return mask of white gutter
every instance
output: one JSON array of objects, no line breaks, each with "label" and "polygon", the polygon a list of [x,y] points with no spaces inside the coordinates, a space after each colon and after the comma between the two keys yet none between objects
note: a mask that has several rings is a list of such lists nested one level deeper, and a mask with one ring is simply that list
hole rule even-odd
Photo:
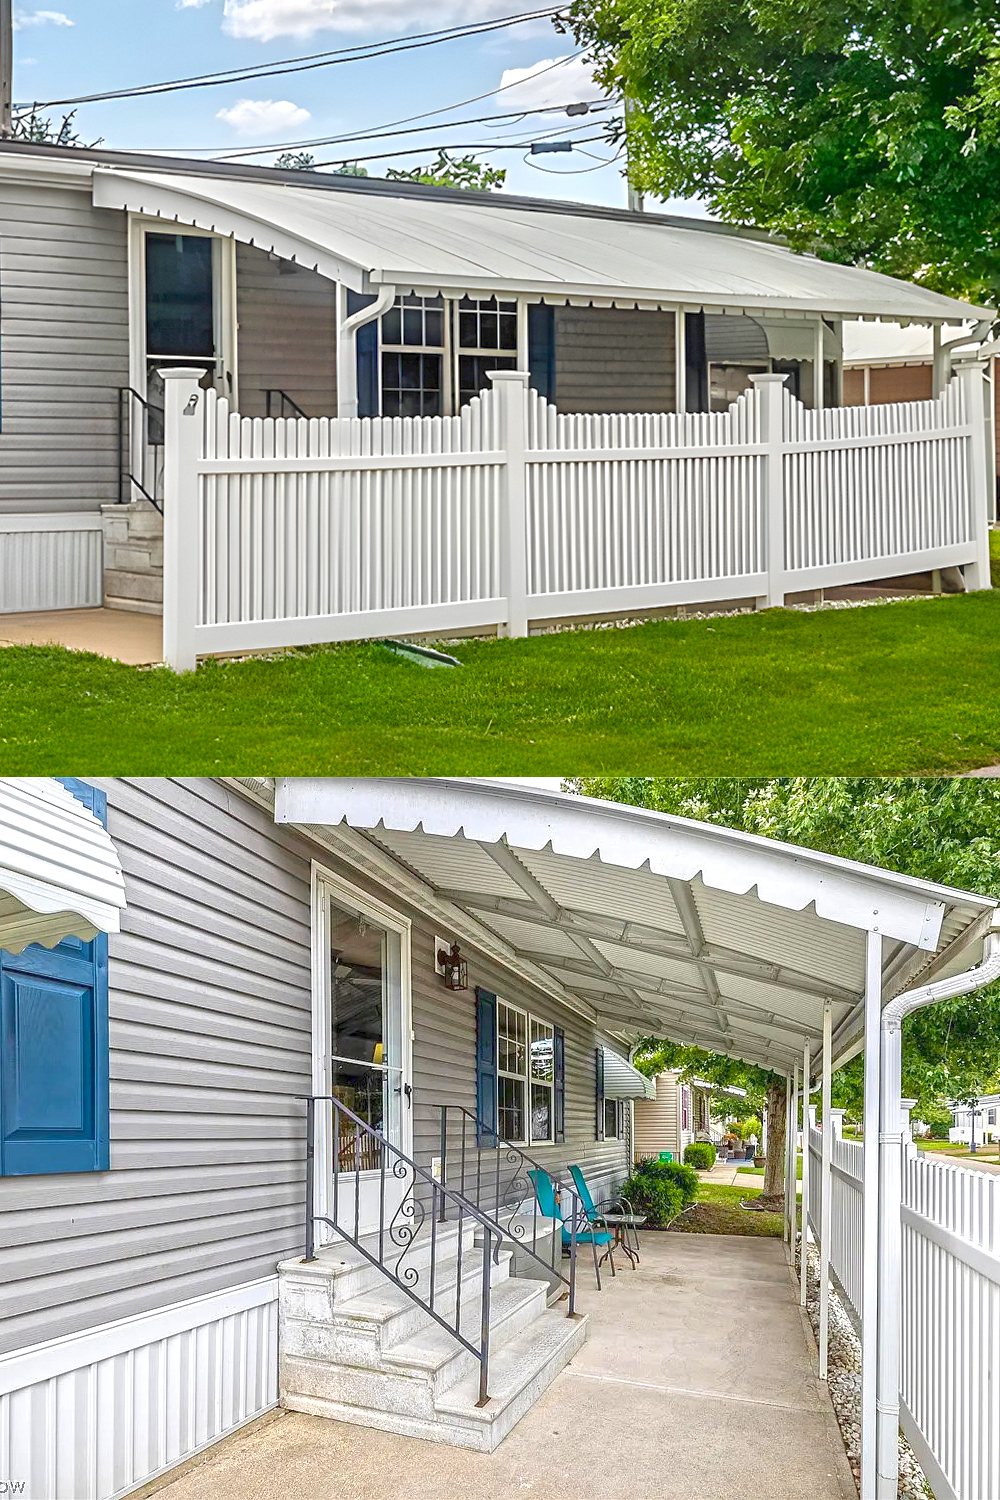
[{"label": "white gutter", "polygon": [[378,318],[393,306],[396,296],[395,285],[385,285],[380,288],[375,301],[347,316],[347,290],[343,283],[337,282],[338,331],[337,348],[337,410],[339,418],[356,418],[358,413],[357,364],[357,343],[356,336],[358,328]]},{"label": "white gutter", "polygon": [[876,1493],[861,1500],[896,1500],[898,1477],[899,1375],[901,1328],[901,1214],[903,1115],[901,1103],[901,1021],[920,1008],[972,994],[1000,977],[1000,913],[995,913],[990,931],[985,936],[983,963],[952,977],[932,982],[895,998],[884,1007],[881,1018],[880,1075],[878,1290]]}]

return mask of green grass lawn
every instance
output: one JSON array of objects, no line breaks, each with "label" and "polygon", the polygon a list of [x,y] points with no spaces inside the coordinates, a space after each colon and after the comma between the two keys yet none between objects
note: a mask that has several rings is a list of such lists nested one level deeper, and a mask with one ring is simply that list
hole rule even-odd
[{"label": "green grass lawn", "polygon": [[459,670],[423,670],[371,644],[315,649],[269,660],[209,662],[185,678],[53,648],[10,647],[0,650],[0,771],[152,774],[159,772],[534,774],[605,772],[728,774],[945,772],[1000,760],[1000,591],[809,614],[780,611],[700,621],[660,622],[624,629],[572,632],[517,641],[475,641],[450,647],[465,665]]},{"label": "green grass lawn", "polygon": [[693,1207],[672,1223],[670,1232],[747,1235],[769,1237],[782,1237],[782,1213],[748,1211],[740,1206],[741,1198],[749,1202],[760,1196],[760,1192],[739,1186],[728,1186],[702,1180],[699,1184],[697,1200]]}]

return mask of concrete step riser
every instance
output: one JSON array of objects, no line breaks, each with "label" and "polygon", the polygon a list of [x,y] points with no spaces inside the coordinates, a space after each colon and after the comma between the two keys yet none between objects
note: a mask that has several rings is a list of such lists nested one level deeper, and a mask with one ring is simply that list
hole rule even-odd
[{"label": "concrete step riser", "polygon": [[[383,1270],[367,1261],[347,1242],[321,1248],[313,1262],[284,1262],[279,1268],[282,1287],[302,1293],[302,1314],[295,1314],[292,1307],[295,1298],[290,1299],[289,1310],[292,1315],[312,1315],[304,1310],[307,1305],[322,1317],[325,1309],[386,1286],[386,1277]],[[455,1260],[458,1234],[444,1226],[437,1236],[436,1261],[440,1266]],[[404,1264],[422,1271],[430,1264],[430,1236],[422,1236],[421,1241],[406,1257]],[[383,1254],[388,1265],[394,1265],[402,1252],[402,1246],[393,1253],[387,1240]],[[473,1232],[469,1229],[463,1236],[463,1255],[473,1251]]]},{"label": "concrete step riser", "polygon": [[[282,1346],[287,1352],[347,1365],[378,1369],[384,1355],[394,1347],[418,1334],[424,1329],[438,1326],[425,1309],[413,1303],[387,1318],[373,1318],[362,1313],[352,1314],[349,1303],[336,1305],[325,1318],[293,1316],[281,1309]],[[463,1307],[479,1306],[482,1270],[463,1278]],[[435,1299],[435,1310],[446,1320],[454,1315],[454,1287],[447,1294]],[[503,1258],[492,1270],[491,1285],[496,1287],[509,1279],[509,1258]]]},{"label": "concrete step riser", "polygon": [[[528,1303],[513,1312],[491,1328],[490,1356],[497,1353],[519,1334],[528,1329],[546,1309],[545,1291],[540,1289],[536,1296]],[[460,1346],[456,1346],[456,1353],[448,1363],[435,1372],[432,1378],[432,1386],[435,1397],[442,1395],[469,1375],[479,1371],[478,1361]]]}]

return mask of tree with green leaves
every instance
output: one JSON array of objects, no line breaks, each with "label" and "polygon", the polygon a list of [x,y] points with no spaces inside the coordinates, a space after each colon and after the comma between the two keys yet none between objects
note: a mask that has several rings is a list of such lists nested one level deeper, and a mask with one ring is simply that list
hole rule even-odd
[{"label": "tree with green leaves", "polygon": [[506,169],[492,167],[478,161],[475,156],[451,157],[446,150],[440,149],[436,159],[428,165],[405,169],[392,168],[386,173],[389,180],[415,182],[439,186],[478,191],[492,191],[503,186],[506,176]]},{"label": "tree with green leaves", "polygon": [[[1000,784],[986,779],[900,777],[686,778],[599,777],[575,779],[568,784],[577,792],[739,829],[979,893],[1000,896]],[[1000,984],[995,984],[967,999],[941,1003],[918,1011],[906,1020],[903,1031],[903,1094],[917,1099],[914,1116],[941,1120],[949,1102],[996,1091],[1000,1077]],[[774,1141],[784,1130],[784,1080],[726,1058],[668,1044],[661,1056],[683,1057],[688,1074],[768,1092],[769,1147],[764,1189],[768,1194],[783,1175],[780,1146]],[[837,1072],[834,1079],[834,1104],[860,1125],[863,1099],[863,1066],[859,1057]],[[640,1055],[656,1051],[656,1039],[643,1039]],[[772,1147],[778,1158],[772,1172]]]},{"label": "tree with green leaves", "polygon": [[719,219],[782,233],[796,248],[816,249],[821,256],[913,279],[938,290],[995,304],[1000,282],[1000,9],[995,0],[574,0],[569,13],[572,32],[596,63],[596,78],[607,91],[631,101],[626,135],[632,185],[652,195],[700,198]]}]

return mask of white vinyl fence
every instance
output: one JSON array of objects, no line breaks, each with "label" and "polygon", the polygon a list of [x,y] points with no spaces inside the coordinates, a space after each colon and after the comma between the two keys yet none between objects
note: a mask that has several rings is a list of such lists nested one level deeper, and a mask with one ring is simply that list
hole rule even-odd
[{"label": "white vinyl fence", "polygon": [[[937,1500],[989,1500],[1000,1495],[1000,1177],[938,1160],[907,1143],[903,1146],[900,1418],[902,1427],[924,1469]],[[863,1144],[839,1139],[839,1121],[834,1121],[830,1255],[831,1277],[854,1324],[861,1327],[861,1208]],[[819,1196],[809,1195],[809,1227],[818,1244],[821,1238]],[[810,1130],[811,1173],[819,1174],[821,1131]]]},{"label": "white vinyl fence", "polygon": [[496,372],[493,387],[452,418],[245,419],[185,371],[166,372],[164,650],[171,666],[190,669],[199,654],[401,634],[494,628],[512,636],[526,634],[530,623],[739,599],[777,606],[792,592],[961,565],[969,587],[988,587],[988,507],[991,488],[983,378],[978,366],[960,374],[937,401],[809,412],[787,392],[781,376],[756,376],[754,387],[723,414],[568,415],[528,389],[524,373]]}]

